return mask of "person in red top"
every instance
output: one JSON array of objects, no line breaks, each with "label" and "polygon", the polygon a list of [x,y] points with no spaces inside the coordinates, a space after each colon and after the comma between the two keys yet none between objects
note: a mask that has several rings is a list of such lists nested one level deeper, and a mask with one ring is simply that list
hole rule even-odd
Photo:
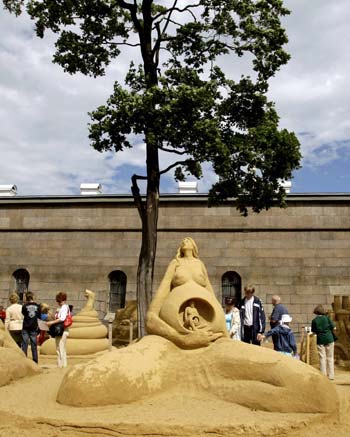
[{"label": "person in red top", "polygon": [[6,317],[6,311],[4,309],[3,305],[0,305],[0,318],[4,324]]}]

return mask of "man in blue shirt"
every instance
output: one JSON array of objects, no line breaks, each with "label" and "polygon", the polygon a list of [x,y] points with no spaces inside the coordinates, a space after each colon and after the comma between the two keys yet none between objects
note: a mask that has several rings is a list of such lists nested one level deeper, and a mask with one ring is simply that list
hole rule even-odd
[{"label": "man in blue shirt", "polygon": [[[281,300],[280,296],[276,295],[275,294],[272,298],[273,311],[270,317],[270,323],[271,329],[272,329],[279,325],[283,314],[290,314],[285,306],[281,304]],[[277,337],[273,333],[272,338],[275,350],[276,350],[277,344]]]}]

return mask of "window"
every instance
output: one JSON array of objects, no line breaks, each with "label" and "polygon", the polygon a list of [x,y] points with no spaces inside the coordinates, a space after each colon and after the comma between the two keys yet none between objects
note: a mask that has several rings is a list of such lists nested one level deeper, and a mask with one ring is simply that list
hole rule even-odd
[{"label": "window", "polygon": [[236,302],[236,306],[237,305],[241,299],[241,279],[240,275],[236,272],[232,271],[227,271],[222,277],[222,304],[224,304],[225,297],[231,297],[235,298]]},{"label": "window", "polygon": [[115,270],[109,274],[110,289],[109,296],[109,311],[114,312],[118,309],[125,307],[126,287],[127,282],[127,278],[125,273],[119,270]]},{"label": "window", "polygon": [[30,275],[28,271],[24,269],[19,269],[14,272],[12,276],[14,277],[15,281],[15,290],[19,297],[19,302],[23,302],[23,298],[24,294],[28,291],[29,285]]}]

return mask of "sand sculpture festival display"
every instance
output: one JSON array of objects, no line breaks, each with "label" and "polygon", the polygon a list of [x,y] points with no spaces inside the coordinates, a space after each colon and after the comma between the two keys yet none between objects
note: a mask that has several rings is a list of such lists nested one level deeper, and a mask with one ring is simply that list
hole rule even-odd
[{"label": "sand sculpture festival display", "polygon": [[31,360],[26,358],[23,352],[19,348],[6,329],[2,321],[0,319],[0,387],[18,379],[28,376],[38,374],[41,372],[40,368]]},{"label": "sand sculpture festival display", "polygon": [[184,238],[175,258],[170,264],[149,309],[147,317],[147,330],[149,334],[137,343],[122,349],[116,349],[84,364],[79,364],[68,370],[58,391],[57,399],[60,404],[84,407],[123,404],[140,401],[165,392],[196,399],[202,396],[209,396],[256,410],[289,413],[334,413],[338,407],[338,400],[335,388],[320,372],[301,362],[268,349],[231,340],[227,335],[223,312],[212,288],[204,265],[200,260],[195,242],[190,238]]},{"label": "sand sculpture festival display", "polygon": [[[89,289],[84,292],[87,299],[86,306],[77,314],[73,316],[73,323],[69,330],[69,335],[67,341],[67,356],[73,356],[92,355],[96,353],[108,350],[109,344],[107,337],[107,327],[100,322],[97,311],[94,309],[95,301],[95,293]],[[43,343],[40,352],[43,355],[56,355],[55,339],[50,339]]]}]

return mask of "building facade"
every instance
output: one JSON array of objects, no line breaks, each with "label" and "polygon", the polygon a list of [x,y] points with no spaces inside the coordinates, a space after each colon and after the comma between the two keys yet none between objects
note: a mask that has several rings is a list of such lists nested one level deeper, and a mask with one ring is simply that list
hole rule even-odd
[{"label": "building facade", "polygon": [[[190,235],[197,243],[201,260],[205,263],[212,285],[220,301],[226,295],[240,296],[245,285],[253,284],[259,297],[264,301],[267,314],[271,312],[271,296],[278,293],[293,317],[293,328],[297,331],[313,318],[313,308],[318,304],[330,305],[335,295],[350,295],[350,194],[321,195],[288,195],[286,209],[272,208],[259,214],[250,213],[248,217],[241,217],[233,200],[221,206],[208,208],[206,195],[192,195],[162,195],[160,205],[158,243],[154,287],[156,289],[170,260],[174,257],[181,240]],[[136,298],[136,273],[141,240],[140,221],[131,196],[98,195],[92,196],[10,197],[0,199],[0,304],[8,305],[8,294],[15,290],[21,295],[28,289],[34,292],[38,300],[55,306],[54,299],[57,291],[66,291],[76,311],[85,304],[84,291],[87,287],[97,293],[97,308],[101,316],[124,305],[126,301]]]}]

